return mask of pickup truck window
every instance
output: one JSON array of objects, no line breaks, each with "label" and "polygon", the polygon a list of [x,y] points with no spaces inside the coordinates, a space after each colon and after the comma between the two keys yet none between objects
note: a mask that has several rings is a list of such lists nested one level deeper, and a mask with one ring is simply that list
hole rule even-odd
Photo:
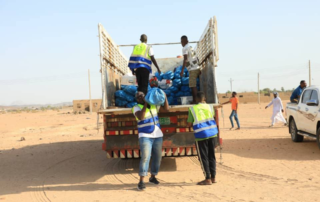
[{"label": "pickup truck window", "polygon": [[318,92],[315,90],[313,90],[312,93],[310,100],[314,100],[318,101]]},{"label": "pickup truck window", "polygon": [[311,95],[312,91],[313,90],[307,90],[303,93],[302,102],[302,103],[306,103],[309,99],[310,100]]}]

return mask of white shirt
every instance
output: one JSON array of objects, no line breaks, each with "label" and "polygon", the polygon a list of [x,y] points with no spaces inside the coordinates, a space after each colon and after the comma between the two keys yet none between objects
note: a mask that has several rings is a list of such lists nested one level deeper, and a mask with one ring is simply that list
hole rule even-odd
[{"label": "white shirt", "polygon": [[[182,49],[182,53],[183,55],[187,55],[187,59],[190,64],[190,65],[186,67],[188,70],[189,71],[200,69],[199,65],[198,67],[198,62],[196,56],[195,58],[193,57],[191,48],[193,47],[189,46],[189,44],[186,44]],[[193,64],[193,61],[196,60],[196,64]]]},{"label": "white shirt", "polygon": [[272,104],[273,106],[273,112],[280,112],[283,108],[282,102],[280,98],[278,97],[277,97],[273,99],[268,105],[269,108]]},{"label": "white shirt", "polygon": [[[163,137],[163,134],[161,130],[158,126],[155,126],[155,128],[153,132],[151,133],[139,133],[139,138],[141,137],[156,138]],[[137,111],[141,111],[141,108],[139,106],[135,106],[134,109],[134,116]]]}]

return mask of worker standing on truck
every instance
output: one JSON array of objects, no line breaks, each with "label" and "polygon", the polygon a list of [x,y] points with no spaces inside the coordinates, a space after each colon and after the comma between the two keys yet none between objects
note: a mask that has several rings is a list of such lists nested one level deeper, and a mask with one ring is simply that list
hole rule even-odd
[{"label": "worker standing on truck", "polygon": [[300,84],[292,93],[291,98],[290,96],[290,101],[294,103],[298,103],[299,100],[302,93],[304,89],[305,87],[306,89],[307,83],[304,81],[306,80],[302,80],[301,79]]},{"label": "worker standing on truck", "polygon": [[197,88],[197,79],[201,73],[199,65],[199,62],[195,52],[193,50],[191,46],[190,45],[189,47],[187,35],[186,37],[185,35],[181,37],[181,45],[183,46],[182,53],[184,58],[182,67],[181,71],[180,76],[183,77],[185,67],[189,72],[189,87],[191,88],[192,92],[193,100],[192,104],[196,104]]},{"label": "worker standing on truck", "polygon": [[142,34],[140,38],[141,43],[135,46],[129,61],[128,67],[130,68],[134,76],[135,75],[136,75],[138,86],[138,91],[145,93],[143,94],[147,94],[149,81],[149,74],[152,73],[152,63],[154,64],[160,74],[161,72],[156,61],[154,57],[153,49],[152,49],[151,45],[147,45],[147,35],[143,34]]},{"label": "worker standing on truck", "polygon": [[238,115],[238,109],[239,101],[237,97],[237,93],[236,92],[232,92],[232,96],[229,101],[228,101],[224,103],[222,103],[222,105],[226,104],[231,103],[232,111],[229,118],[232,126],[230,129],[231,131],[234,127],[234,124],[232,118],[234,117],[235,120],[237,124],[238,128],[235,130],[240,130],[240,125]]},{"label": "worker standing on truck", "polygon": [[197,92],[196,101],[197,99],[198,104],[193,106],[189,108],[189,113],[187,122],[190,127],[193,123],[194,136],[195,134],[197,151],[200,163],[206,179],[200,182],[196,184],[200,185],[210,185],[215,182],[216,170],[215,145],[215,138],[217,137],[218,131],[216,123],[214,119],[214,112],[213,107],[205,103],[205,96],[203,92]]},{"label": "worker standing on truck", "polygon": [[[159,171],[162,155],[162,150],[163,134],[161,130],[157,113],[157,107],[154,105],[149,105],[145,100],[145,94],[142,92],[137,92],[136,97],[138,104],[132,108],[133,113],[137,120],[138,124],[137,124],[139,136],[139,142],[141,154],[141,158],[139,168],[139,172],[140,180],[138,184],[138,190],[143,190],[146,188],[144,182],[144,177],[148,175],[149,163],[151,157],[152,157],[151,164],[151,176],[149,179],[149,183],[159,184],[159,181],[155,178]],[[169,105],[166,97],[164,105],[160,107],[159,112],[167,112],[169,109]]]},{"label": "worker standing on truck", "polygon": [[284,111],[281,99],[278,97],[278,93],[277,92],[273,92],[274,98],[265,108],[266,109],[272,105],[273,105],[273,114],[271,118],[272,122],[270,126],[271,127],[273,127],[275,123],[279,121],[284,123],[285,127],[287,124],[287,123],[285,119],[282,114]]}]

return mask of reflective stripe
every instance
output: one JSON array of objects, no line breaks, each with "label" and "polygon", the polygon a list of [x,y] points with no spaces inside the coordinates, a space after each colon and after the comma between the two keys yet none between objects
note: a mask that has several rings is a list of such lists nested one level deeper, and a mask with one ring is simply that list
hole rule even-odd
[{"label": "reflective stripe", "polygon": [[213,126],[210,126],[198,129],[194,130],[195,134],[196,133],[206,130],[213,128],[217,128],[217,126],[215,125],[211,125]]},{"label": "reflective stripe", "polygon": [[193,107],[191,107],[191,111],[193,115],[194,121],[197,122],[198,122],[198,119],[195,112]]},{"label": "reflective stripe", "polygon": [[155,123],[153,122],[149,122],[151,123],[142,124],[137,126],[138,128],[142,128],[148,126],[155,125]]},{"label": "reflective stripe", "polygon": [[133,64],[144,64],[149,66],[150,68],[151,66],[151,64],[145,63],[147,62],[137,61],[131,61],[130,59],[130,63]]},{"label": "reflective stripe", "polygon": [[204,120],[198,121],[194,121],[193,125],[195,125],[203,123],[209,121],[215,121],[214,118],[209,118]]},{"label": "reflective stripe", "polygon": [[152,63],[152,61],[151,60],[140,56],[134,57],[131,56],[129,60],[129,63],[134,63],[135,61],[138,62],[144,62],[151,65]]}]

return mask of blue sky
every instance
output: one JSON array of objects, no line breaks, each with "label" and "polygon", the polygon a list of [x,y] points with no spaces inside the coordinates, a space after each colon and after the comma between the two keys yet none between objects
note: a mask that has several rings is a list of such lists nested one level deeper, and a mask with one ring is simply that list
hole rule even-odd
[{"label": "blue sky", "polygon": [[[233,90],[240,91],[251,91],[257,89],[257,72],[261,75],[261,88],[279,88],[291,89],[298,86],[299,80],[304,79],[308,80],[308,60],[311,60],[313,84],[319,84],[320,68],[320,16],[319,11],[320,1],[289,1],[285,0],[255,1],[152,1],[137,3],[133,1],[28,1],[0,0],[0,95],[0,105],[21,104],[42,104],[63,102],[88,98],[88,85],[87,70],[91,71],[92,98],[101,98],[101,83],[99,71],[99,49],[97,24],[101,22],[117,44],[129,44],[138,43],[141,33],[147,33],[150,43],[161,42],[178,42],[182,35],[187,35],[190,40],[198,40],[202,33],[210,17],[216,15],[218,22],[220,57],[217,70],[217,80],[218,92],[223,93],[230,89],[229,78],[233,79]],[[154,46],[155,58],[174,57],[181,54],[181,45],[171,46]],[[121,48],[125,55],[129,56],[132,48]]]}]

